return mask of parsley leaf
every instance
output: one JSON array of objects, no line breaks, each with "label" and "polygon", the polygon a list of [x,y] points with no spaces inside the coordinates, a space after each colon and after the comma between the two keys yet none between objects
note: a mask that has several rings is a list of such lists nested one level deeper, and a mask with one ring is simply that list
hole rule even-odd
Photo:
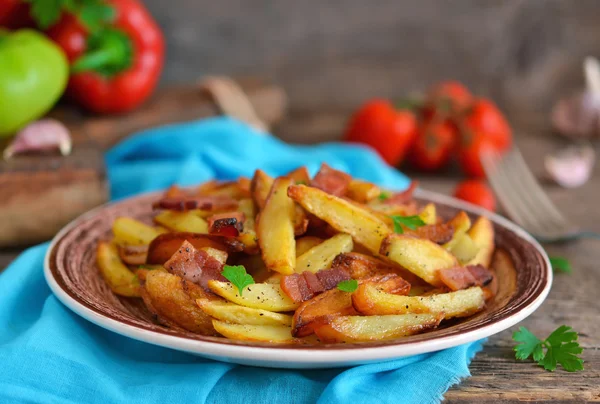
[{"label": "parsley leaf", "polygon": [[418,215],[410,216],[391,215],[390,218],[392,219],[394,227],[394,232],[398,234],[404,234],[403,226],[404,226],[414,231],[418,227],[424,226],[425,222]]},{"label": "parsley leaf", "polygon": [[243,289],[247,286],[255,283],[255,282],[252,276],[246,273],[245,267],[241,265],[232,266],[228,265],[225,265],[221,274],[235,286],[237,287],[240,296],[242,296]]},{"label": "parsley leaf", "polygon": [[337,289],[338,289],[345,292],[350,292],[350,293],[354,292],[358,288],[358,284],[357,280],[353,279],[339,282],[337,285]]},{"label": "parsley leaf", "polygon": [[391,196],[389,192],[382,191],[379,195],[378,198],[380,201],[384,201],[390,198],[390,196]]},{"label": "parsley leaf", "polygon": [[584,351],[577,342],[578,334],[570,327],[563,325],[558,328],[546,339],[542,341],[524,327],[520,327],[518,331],[513,334],[513,340],[521,343],[514,347],[516,359],[524,360],[532,356],[535,361],[546,370],[554,371],[559,363],[566,371],[573,372],[583,369],[583,361],[578,355]]},{"label": "parsley leaf", "polygon": [[561,273],[572,273],[572,268],[571,264],[566,258],[562,257],[549,257],[552,268],[554,272]]},{"label": "parsley leaf", "polygon": [[31,15],[39,27],[43,29],[48,28],[57,22],[61,15],[64,6],[72,7],[71,2],[62,0],[30,0],[31,6],[30,11]]},{"label": "parsley leaf", "polygon": [[307,185],[307,182],[302,180],[299,180],[294,183],[297,185]]},{"label": "parsley leaf", "polygon": [[79,14],[80,21],[90,30],[97,30],[104,24],[113,21],[116,15],[116,10],[110,5],[94,1],[86,1],[81,7]]}]

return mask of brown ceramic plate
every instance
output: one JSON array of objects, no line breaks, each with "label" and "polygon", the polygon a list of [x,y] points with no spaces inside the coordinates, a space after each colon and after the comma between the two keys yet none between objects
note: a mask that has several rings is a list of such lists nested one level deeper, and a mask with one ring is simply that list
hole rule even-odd
[{"label": "brown ceramic plate", "polygon": [[259,366],[287,368],[319,368],[345,366],[386,360],[444,349],[484,338],[506,329],[521,321],[539,307],[548,294],[552,281],[552,273],[549,261],[543,249],[528,233],[504,218],[463,202],[435,193],[418,190],[418,200],[435,202],[442,216],[449,217],[461,209],[475,215],[486,215],[494,222],[497,247],[493,264],[499,280],[499,293],[483,312],[448,324],[433,331],[396,340],[371,343],[303,346],[240,342],[217,337],[205,337],[188,332],[169,329],[156,324],[140,299],[119,298],[110,291],[100,276],[95,264],[96,243],[109,237],[113,220],[120,216],[129,216],[148,221],[152,215],[151,205],[159,193],[147,194],[100,207],[80,217],[67,226],[54,238],[45,260],[45,277],[54,294],[68,307],[78,314],[97,325],[134,339],[223,361]]}]

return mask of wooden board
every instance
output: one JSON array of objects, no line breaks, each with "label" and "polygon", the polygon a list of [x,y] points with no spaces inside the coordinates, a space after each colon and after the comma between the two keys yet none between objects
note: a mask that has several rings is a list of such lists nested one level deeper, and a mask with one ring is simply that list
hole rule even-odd
[{"label": "wooden board", "polygon": [[[73,153],[66,157],[51,155],[19,156],[7,161],[0,161],[0,247],[24,245],[49,239],[64,225],[79,215],[107,201],[109,195],[103,159],[103,151],[131,133],[158,125],[186,121],[219,114],[219,110],[209,97],[200,93],[196,85],[167,88],[159,92],[139,110],[127,115],[98,117],[87,116],[69,106],[59,106],[51,115],[67,124],[73,136]],[[276,86],[262,84],[254,80],[242,80],[241,84],[258,116],[267,123],[274,123],[282,118],[286,104],[285,93]]]}]

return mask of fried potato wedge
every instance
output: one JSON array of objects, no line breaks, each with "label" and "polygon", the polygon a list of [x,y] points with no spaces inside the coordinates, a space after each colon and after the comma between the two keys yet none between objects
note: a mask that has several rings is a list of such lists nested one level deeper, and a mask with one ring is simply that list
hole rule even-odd
[{"label": "fried potato wedge", "polygon": [[198,307],[196,303],[196,299],[209,299],[214,298],[200,287],[177,276],[167,272],[157,271],[149,271],[146,275],[144,289],[153,309],[161,316],[187,330],[205,335],[216,335],[212,323],[212,318]]},{"label": "fried potato wedge", "polygon": [[296,258],[294,228],[295,206],[293,200],[288,197],[287,192],[288,187],[292,184],[292,180],[288,178],[282,177],[275,180],[264,207],[259,217],[257,233],[259,240],[259,244],[264,262],[268,269],[286,275],[292,274],[296,265]]},{"label": "fried potato wedge", "polygon": [[131,271],[127,267],[120,259],[119,254],[115,245],[105,242],[100,242],[97,247],[97,252],[96,261],[101,274],[107,283],[110,289],[116,294],[128,297],[140,297],[139,289],[140,285],[137,276]]},{"label": "fried potato wedge", "polygon": [[226,182],[214,184],[210,189],[206,189],[202,190],[202,195],[218,196],[227,197],[234,199],[239,199],[249,197],[250,193],[245,180],[241,179],[245,177],[242,177],[237,181]]},{"label": "fried potato wedge", "polygon": [[[292,328],[292,334],[297,337],[303,337],[312,334],[322,318],[332,315],[353,315],[358,314],[352,306],[352,302],[351,293],[345,292],[335,288],[320,294],[307,301],[303,302],[294,314]],[[392,274],[380,275],[361,280],[359,280],[359,284],[368,284],[375,285],[378,289],[390,293],[395,293],[406,294],[410,288],[410,284],[400,277]]]},{"label": "fried potato wedge", "polygon": [[475,257],[468,261],[467,265],[475,265],[480,264],[489,269],[491,262],[495,247],[495,237],[493,225],[488,218],[481,216],[475,222],[468,232],[468,234],[479,249]]},{"label": "fried potato wedge", "polygon": [[403,267],[427,282],[435,286],[443,286],[438,273],[438,269],[450,268],[458,265],[458,260],[452,254],[442,247],[428,240],[413,237],[409,235],[399,234],[392,234],[385,238],[381,246],[381,254]]},{"label": "fried potato wedge", "polygon": [[249,341],[276,343],[291,343],[295,341],[291,334],[291,327],[278,325],[260,325],[238,324],[232,324],[217,320],[213,320],[214,329],[222,335],[230,339]]},{"label": "fried potato wedge", "polygon": [[235,286],[228,282],[224,282],[211,280],[207,283],[210,290],[229,301],[243,306],[275,312],[283,312],[295,310],[299,305],[293,301],[286,295],[278,284],[270,284],[264,283],[245,286],[242,297]]},{"label": "fried potato wedge", "polygon": [[326,240],[307,251],[297,258],[295,271],[298,273],[302,273],[306,271],[315,273],[321,270],[330,268],[333,261],[339,254],[350,252],[353,248],[353,241],[351,236],[347,234],[342,233]]},{"label": "fried potato wedge", "polygon": [[474,259],[477,255],[480,249],[474,242],[469,234],[465,233],[457,240],[450,250],[452,254],[456,256],[460,263],[460,264],[465,265]]},{"label": "fried potato wedge", "polygon": [[353,307],[360,313],[366,315],[384,315],[414,313],[443,313],[445,319],[469,316],[483,309],[485,305],[485,299],[483,291],[479,286],[454,292],[425,296],[404,296],[387,293],[378,289],[375,285],[367,283],[359,286],[352,296]]},{"label": "fried potato wedge", "polygon": [[130,265],[141,265],[146,263],[148,249],[148,245],[126,245],[118,244],[117,247],[119,255],[121,259],[125,264]]},{"label": "fried potato wedge", "polygon": [[288,174],[285,176],[290,178],[297,184],[308,184],[310,180],[310,176],[306,167],[302,166],[288,173]]},{"label": "fried potato wedge", "polygon": [[236,239],[219,236],[200,234],[185,232],[175,232],[162,234],[152,241],[148,249],[147,264],[163,264],[169,260],[172,256],[180,247],[184,241],[188,241],[197,249],[201,249],[205,247],[211,247],[220,250],[230,252],[237,252],[242,251],[244,246]]},{"label": "fried potato wedge", "polygon": [[251,195],[254,201],[258,208],[262,210],[266,203],[267,198],[274,181],[275,180],[263,171],[263,170],[257,169],[255,173],[251,182]]},{"label": "fried potato wedge", "polygon": [[357,202],[362,203],[367,203],[376,198],[381,194],[381,190],[379,187],[372,183],[356,179],[352,179],[349,184],[346,194],[347,197]]},{"label": "fried potato wedge", "polygon": [[292,316],[259,309],[251,308],[232,303],[205,299],[197,299],[196,303],[205,313],[218,320],[236,324],[263,325],[268,325],[291,326],[292,322]]},{"label": "fried potato wedge", "polygon": [[235,265],[242,265],[246,269],[247,273],[251,275],[256,283],[263,283],[264,281],[275,273],[267,269],[264,263],[260,254],[255,255],[247,255],[243,256],[235,261]]},{"label": "fried potato wedge", "polygon": [[471,226],[471,222],[469,217],[464,211],[460,211],[455,217],[451,219],[448,223],[454,230],[454,232],[451,240],[442,246],[448,250],[451,250],[453,247],[463,235],[467,233]]},{"label": "fried potato wedge", "polygon": [[186,232],[206,234],[208,233],[208,222],[194,212],[196,211],[187,211],[181,212],[165,210],[161,212],[154,217],[155,222],[171,230],[181,232]]},{"label": "fried potato wedge", "polygon": [[318,189],[301,185],[293,185],[288,188],[288,195],[302,206],[306,210],[326,222],[335,229],[340,232],[350,234],[356,243],[361,244],[367,248],[374,254],[378,255],[382,240],[392,232],[384,222],[368,211],[348,201],[328,194]]},{"label": "fried potato wedge", "polygon": [[443,318],[443,314],[428,314],[409,314],[374,316],[332,316],[315,328],[315,332],[319,339],[327,343],[346,343],[388,340],[415,334],[437,326]]},{"label": "fried potato wedge", "polygon": [[138,278],[140,282],[144,282],[146,279],[148,273],[155,270],[157,271],[168,272],[162,265],[145,265],[138,267],[135,271],[135,273]]},{"label": "fried potato wedge", "polygon": [[165,232],[163,229],[156,228],[129,217],[118,217],[113,223],[112,229],[114,236],[114,240],[117,244],[134,245],[149,245],[156,237]]},{"label": "fried potato wedge", "polygon": [[436,204],[430,203],[424,207],[418,215],[421,219],[427,225],[433,225],[437,224],[437,211],[435,205]]},{"label": "fried potato wedge", "polygon": [[297,257],[303,254],[312,248],[318,245],[324,241],[322,238],[314,236],[306,236],[296,239],[296,253]]}]

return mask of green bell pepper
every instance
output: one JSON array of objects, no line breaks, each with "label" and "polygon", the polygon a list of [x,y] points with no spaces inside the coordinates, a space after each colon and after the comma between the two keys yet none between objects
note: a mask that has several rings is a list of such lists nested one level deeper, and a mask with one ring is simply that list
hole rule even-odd
[{"label": "green bell pepper", "polygon": [[66,57],[60,48],[42,34],[27,28],[9,33],[5,31],[0,31],[0,138],[11,135],[29,122],[39,118],[49,111],[63,93],[67,83],[69,74],[69,65]]}]

